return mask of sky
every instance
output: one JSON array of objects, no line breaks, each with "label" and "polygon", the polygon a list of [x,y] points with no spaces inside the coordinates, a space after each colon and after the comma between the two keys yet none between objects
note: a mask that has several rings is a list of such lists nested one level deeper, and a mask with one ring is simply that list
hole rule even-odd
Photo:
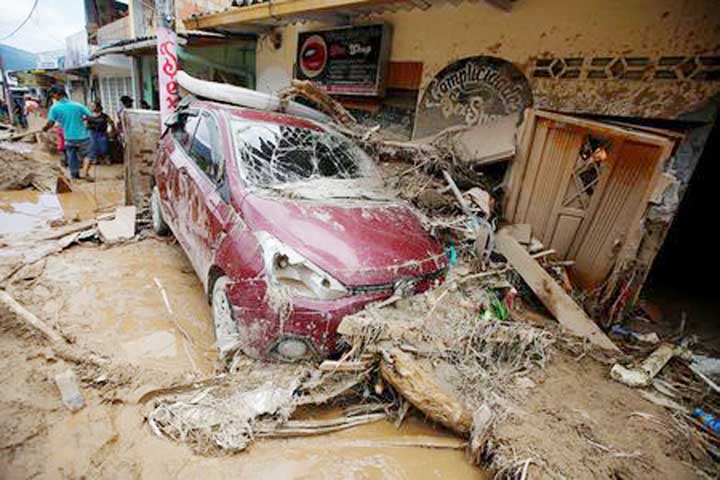
[{"label": "sky", "polygon": [[[83,0],[39,0],[38,5],[31,18],[25,26],[9,39],[0,41],[1,43],[33,52],[38,52],[61,49],[65,47],[65,38],[85,29],[85,18]],[[0,0],[0,39],[12,32],[23,20],[31,10],[34,0]]]}]

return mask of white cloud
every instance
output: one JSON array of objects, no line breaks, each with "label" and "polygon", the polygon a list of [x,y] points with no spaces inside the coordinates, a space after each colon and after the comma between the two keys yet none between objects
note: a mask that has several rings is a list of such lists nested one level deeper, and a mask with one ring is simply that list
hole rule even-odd
[{"label": "white cloud", "polygon": [[[38,5],[30,20],[14,35],[1,43],[34,52],[63,49],[65,38],[85,28],[85,17],[83,0],[39,0]],[[0,17],[0,38],[4,37],[15,29],[25,18],[31,10],[34,0],[0,0],[2,13]]]}]

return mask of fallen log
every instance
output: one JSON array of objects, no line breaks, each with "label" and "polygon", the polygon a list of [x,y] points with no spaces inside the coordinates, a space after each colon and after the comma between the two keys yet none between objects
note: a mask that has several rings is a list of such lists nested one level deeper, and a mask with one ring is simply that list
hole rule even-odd
[{"label": "fallen log", "polygon": [[429,372],[417,363],[412,356],[399,350],[394,350],[386,354],[393,362],[391,363],[384,359],[380,363],[382,377],[389,383],[408,401],[432,420],[465,437],[469,435],[472,429],[473,421],[472,415],[468,408],[455,397],[445,392],[432,377]]}]

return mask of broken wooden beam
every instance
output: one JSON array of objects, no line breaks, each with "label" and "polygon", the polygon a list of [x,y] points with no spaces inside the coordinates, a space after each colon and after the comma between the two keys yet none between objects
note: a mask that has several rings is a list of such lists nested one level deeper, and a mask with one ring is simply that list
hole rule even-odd
[{"label": "broken wooden beam", "polygon": [[408,401],[432,420],[441,424],[464,437],[468,437],[472,429],[473,418],[468,408],[457,398],[444,391],[428,371],[421,366],[411,355],[398,350],[393,350],[386,355],[393,361],[381,360],[381,375],[389,383]]},{"label": "broken wooden beam", "polygon": [[588,339],[591,343],[606,349],[619,352],[618,348],[586,313],[540,265],[515,238],[503,229],[495,235],[495,243],[497,251],[505,256],[511,266],[523,279],[562,326],[575,335]]},{"label": "broken wooden beam", "polygon": [[0,303],[4,305],[21,320],[28,324],[33,329],[52,342],[58,344],[64,344],[65,341],[61,335],[20,304],[11,296],[6,292],[0,290]]}]

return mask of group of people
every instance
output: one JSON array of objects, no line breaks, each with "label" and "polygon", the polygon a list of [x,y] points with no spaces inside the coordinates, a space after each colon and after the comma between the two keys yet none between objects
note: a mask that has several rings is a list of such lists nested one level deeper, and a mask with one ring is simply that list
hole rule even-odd
[{"label": "group of people", "polygon": [[[109,131],[115,129],[114,121],[103,110],[101,103],[97,101],[92,104],[92,111],[82,104],[69,99],[63,87],[54,85],[50,90],[49,94],[54,103],[48,113],[47,121],[42,131],[48,131],[56,126],[58,135],[58,149],[63,151],[72,179],[84,178],[91,181],[90,168],[91,164],[103,161],[109,156],[109,144],[108,137]],[[132,108],[133,103],[131,97],[123,96],[121,100],[122,108]]]}]

